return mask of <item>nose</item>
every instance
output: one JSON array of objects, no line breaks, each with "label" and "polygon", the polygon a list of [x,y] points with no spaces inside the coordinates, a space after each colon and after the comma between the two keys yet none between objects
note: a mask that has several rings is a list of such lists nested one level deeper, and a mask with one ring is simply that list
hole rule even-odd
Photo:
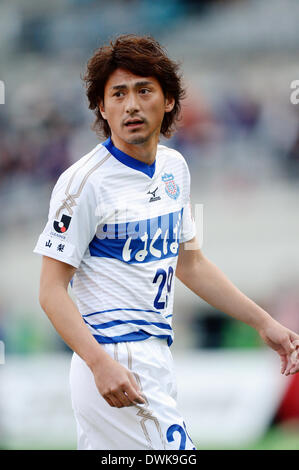
[{"label": "nose", "polygon": [[131,114],[133,114],[139,111],[139,106],[137,97],[135,93],[134,92],[132,93],[128,93],[126,103],[126,113]]}]

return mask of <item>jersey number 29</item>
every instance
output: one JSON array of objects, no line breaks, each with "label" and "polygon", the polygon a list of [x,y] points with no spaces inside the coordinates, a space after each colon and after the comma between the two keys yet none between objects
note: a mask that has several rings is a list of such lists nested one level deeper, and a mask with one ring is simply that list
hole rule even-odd
[{"label": "jersey number 29", "polygon": [[[154,307],[159,310],[164,308],[167,307],[168,299],[168,295],[171,291],[171,286],[174,272],[173,268],[169,265],[168,273],[163,269],[158,269],[153,280],[153,283],[157,283],[159,279],[160,283],[158,288],[158,292],[154,300]],[[166,285],[167,289],[167,293],[165,299],[165,301],[160,301],[161,296],[162,296],[165,285]]]}]

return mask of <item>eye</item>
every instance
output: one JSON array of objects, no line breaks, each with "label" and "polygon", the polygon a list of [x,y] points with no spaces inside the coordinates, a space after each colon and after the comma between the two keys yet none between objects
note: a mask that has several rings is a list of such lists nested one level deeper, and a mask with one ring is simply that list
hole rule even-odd
[{"label": "eye", "polygon": [[124,95],[125,94],[121,91],[118,91],[114,93],[113,96],[118,97],[120,97]]},{"label": "eye", "polygon": [[150,92],[150,90],[146,88],[142,88],[141,90],[140,88],[140,93],[142,94],[146,94]]}]

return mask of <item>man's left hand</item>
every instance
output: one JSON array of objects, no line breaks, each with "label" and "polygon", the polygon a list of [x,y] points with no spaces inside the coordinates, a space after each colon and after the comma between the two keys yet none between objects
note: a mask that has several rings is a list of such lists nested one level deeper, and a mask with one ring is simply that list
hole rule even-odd
[{"label": "man's left hand", "polygon": [[299,371],[299,335],[283,326],[275,320],[271,318],[271,322],[268,322],[267,325],[259,329],[258,332],[263,341],[280,355],[281,361],[281,373],[287,375],[294,374]]}]

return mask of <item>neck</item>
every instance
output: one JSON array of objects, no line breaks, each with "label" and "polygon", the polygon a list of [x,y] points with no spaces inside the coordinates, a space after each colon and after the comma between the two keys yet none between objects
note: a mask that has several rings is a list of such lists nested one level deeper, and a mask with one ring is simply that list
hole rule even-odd
[{"label": "neck", "polygon": [[123,152],[140,161],[149,165],[154,163],[156,155],[159,136],[154,136],[150,139],[145,142],[138,144],[132,144],[125,141],[121,139],[116,135],[112,131],[111,139],[114,146]]}]

